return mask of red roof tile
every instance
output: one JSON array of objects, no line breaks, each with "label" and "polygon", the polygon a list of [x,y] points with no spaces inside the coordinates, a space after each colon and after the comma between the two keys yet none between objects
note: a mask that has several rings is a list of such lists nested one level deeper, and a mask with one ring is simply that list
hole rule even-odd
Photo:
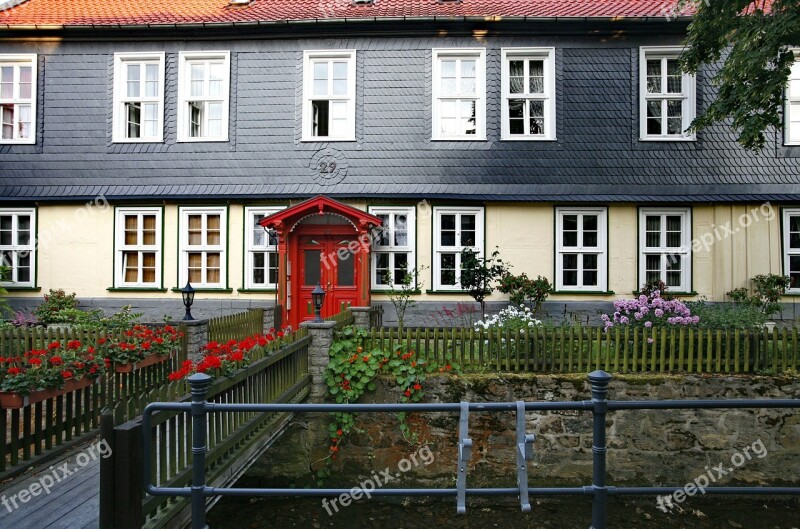
[{"label": "red roof tile", "polygon": [[360,19],[378,17],[587,17],[597,18],[634,17],[665,17],[672,9],[678,0],[466,0],[441,2],[437,0],[375,0],[373,5],[354,5],[351,0],[254,0],[245,6],[230,5],[228,0],[27,0],[0,13],[0,26],[39,25],[113,25],[215,23],[331,19]]}]

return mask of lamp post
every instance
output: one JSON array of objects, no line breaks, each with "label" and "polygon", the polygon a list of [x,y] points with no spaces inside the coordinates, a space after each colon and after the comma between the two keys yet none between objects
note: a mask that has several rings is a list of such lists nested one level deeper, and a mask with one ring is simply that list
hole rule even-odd
[{"label": "lamp post", "polygon": [[189,321],[194,319],[191,314],[191,307],[193,303],[195,294],[195,289],[191,285],[188,280],[186,286],[181,289],[183,303],[185,307],[186,311],[183,320]]},{"label": "lamp post", "polygon": [[313,303],[315,311],[315,315],[314,322],[322,322],[321,314],[321,310],[323,305],[326,292],[319,283],[317,285],[311,293]]}]

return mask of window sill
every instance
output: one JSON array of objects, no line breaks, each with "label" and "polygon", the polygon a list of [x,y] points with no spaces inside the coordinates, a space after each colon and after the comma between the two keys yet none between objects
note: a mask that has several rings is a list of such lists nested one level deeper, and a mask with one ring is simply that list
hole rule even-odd
[{"label": "window sill", "polygon": [[508,136],[510,137],[501,137],[501,141],[522,142],[526,141],[533,142],[554,142],[558,139],[554,137],[546,137],[526,136],[514,137]]},{"label": "window sill", "polygon": [[27,286],[0,285],[4,289],[9,292],[40,292],[42,287]]},{"label": "window sill", "polygon": [[483,142],[487,141],[486,136],[472,136],[468,137],[443,137],[431,138],[431,141],[436,142]]},{"label": "window sill", "polygon": [[26,140],[22,141],[6,140],[4,141],[0,141],[0,145],[35,145],[36,141],[35,140],[31,141]]},{"label": "window sill", "polygon": [[116,139],[112,140],[113,144],[150,144],[150,143],[155,144],[164,144],[164,138],[157,138],[155,139]]},{"label": "window sill", "polygon": [[228,136],[223,138],[180,138],[175,141],[178,143],[209,143],[214,142],[218,143],[229,142]]},{"label": "window sill", "polygon": [[[385,295],[389,294],[390,290],[372,288],[370,291],[371,294],[381,294]],[[423,293],[420,289],[409,290],[408,293],[410,295],[419,295],[423,294]],[[426,292],[431,292],[430,290]],[[798,295],[800,296],[800,292]],[[395,291],[398,292],[400,291]]]},{"label": "window sill", "polygon": [[163,293],[168,291],[168,288],[145,287],[110,287],[105,290],[112,292],[129,292],[133,291],[138,292],[159,292]]},{"label": "window sill", "polygon": [[271,287],[269,288],[265,288],[261,289],[255,288],[243,288],[237,289],[237,292],[247,294],[271,293],[277,292],[277,288]]},{"label": "window sill", "polygon": [[697,137],[677,137],[673,138],[665,137],[640,137],[639,140],[641,142],[692,142],[697,141]]},{"label": "window sill", "polygon": [[[230,288],[208,288],[203,287],[199,288],[195,288],[195,292],[200,293],[232,293],[234,289]],[[173,287],[171,292],[182,292],[182,288],[177,287]]]},{"label": "window sill", "polygon": [[[698,296],[699,294],[698,292],[694,291],[687,292],[673,291],[667,291],[667,294],[676,296],[687,297]],[[638,291],[633,291],[632,294],[637,295],[641,293]]]},{"label": "window sill", "polygon": [[578,295],[601,296],[606,296],[615,295],[615,291],[591,291],[569,290],[559,290],[553,292],[552,295]]},{"label": "window sill", "polygon": [[424,292],[427,294],[434,294],[457,295],[463,295],[468,296],[469,294],[463,290],[441,290],[429,289]]},{"label": "window sill", "polygon": [[355,137],[338,138],[324,137],[303,137],[300,142],[307,143],[326,143],[349,142],[355,142],[357,141]]}]

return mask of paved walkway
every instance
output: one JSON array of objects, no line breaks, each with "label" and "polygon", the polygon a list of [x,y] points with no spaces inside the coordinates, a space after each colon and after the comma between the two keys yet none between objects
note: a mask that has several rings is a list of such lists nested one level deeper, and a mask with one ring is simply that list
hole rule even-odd
[{"label": "paved walkway", "polygon": [[[8,483],[0,484],[0,529],[97,529],[99,525],[99,479],[100,457],[92,458],[82,454],[91,454],[86,443],[46,466],[35,469]],[[49,486],[51,492],[45,493],[42,486]]]}]

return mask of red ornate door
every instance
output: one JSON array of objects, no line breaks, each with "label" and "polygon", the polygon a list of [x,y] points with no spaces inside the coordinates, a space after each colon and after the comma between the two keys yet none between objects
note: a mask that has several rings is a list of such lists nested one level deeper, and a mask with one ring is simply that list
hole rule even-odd
[{"label": "red ornate door", "polygon": [[299,234],[293,261],[295,268],[292,296],[296,304],[295,323],[314,318],[314,311],[311,293],[318,283],[326,292],[325,300],[322,311],[322,318],[338,313],[344,304],[353,305],[357,303],[358,295],[358,262],[362,257],[358,251],[353,251],[355,236],[328,234]]}]

